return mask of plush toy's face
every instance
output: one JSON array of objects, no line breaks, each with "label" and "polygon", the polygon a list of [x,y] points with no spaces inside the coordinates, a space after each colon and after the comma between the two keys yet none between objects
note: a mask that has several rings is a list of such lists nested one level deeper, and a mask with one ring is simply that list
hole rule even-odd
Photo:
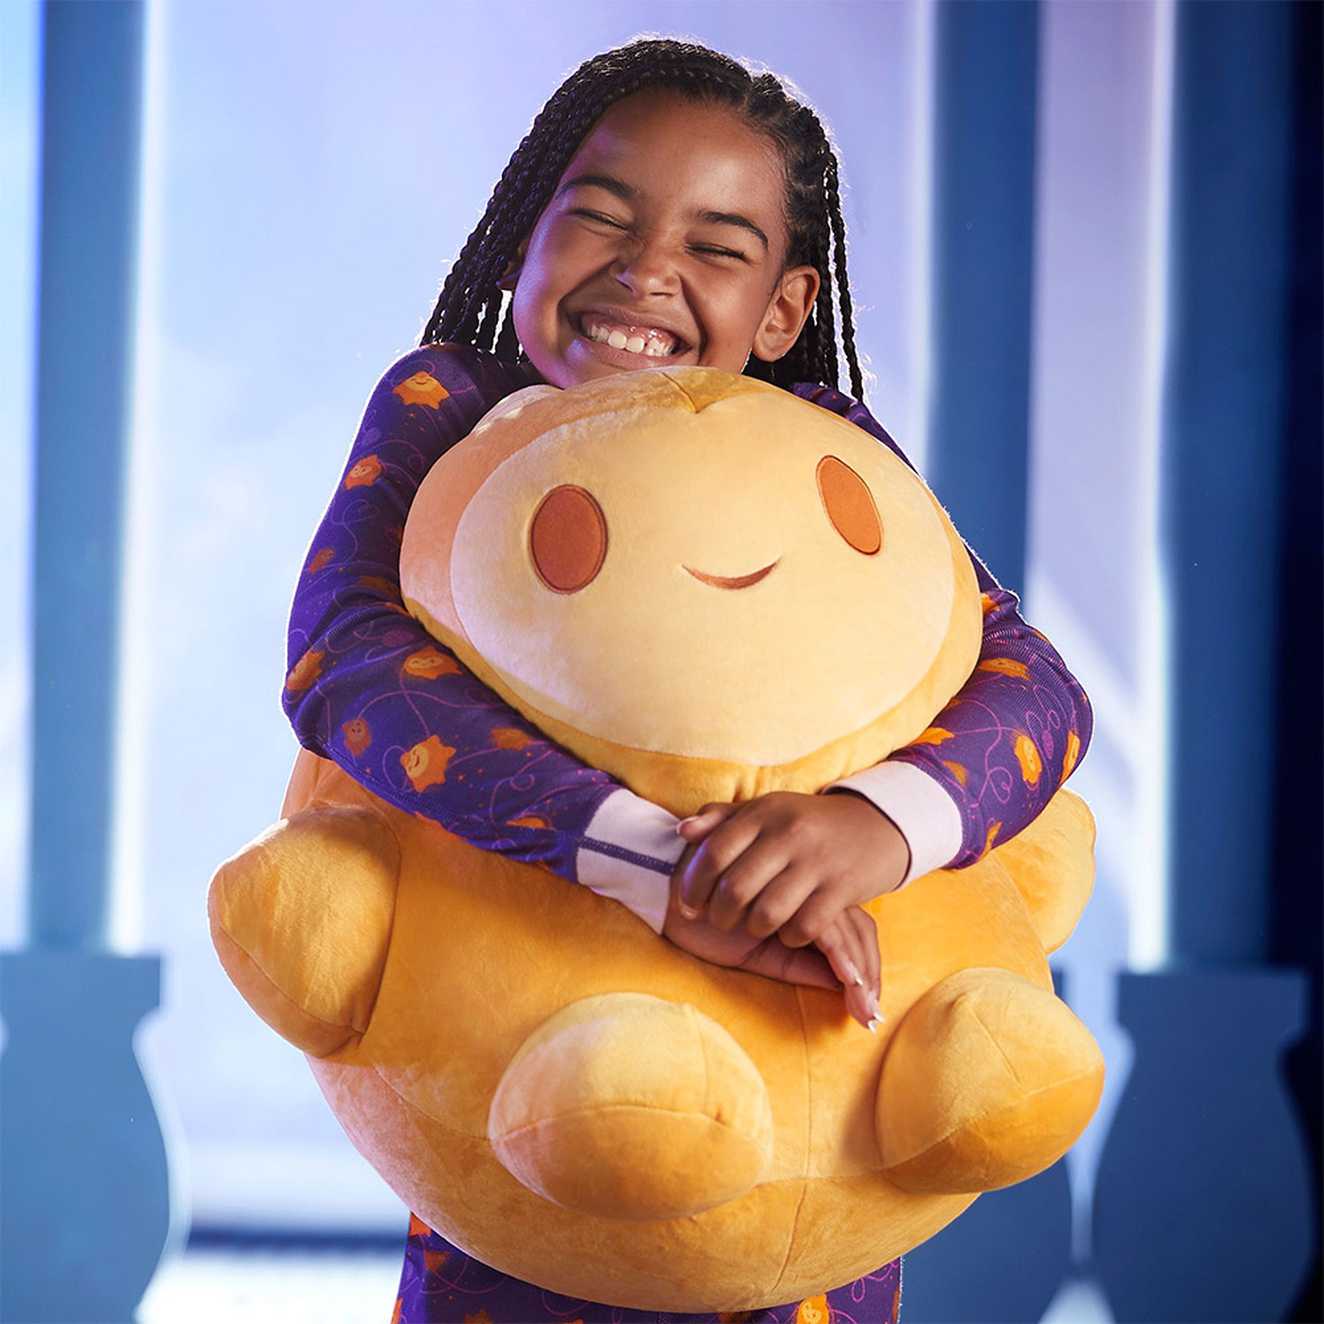
[{"label": "plush toy's face", "polygon": [[882,444],[852,424],[776,388],[704,369],[664,369],[561,391],[539,387],[507,399],[428,475],[412,511],[401,561],[406,594],[445,641],[477,654],[521,706],[601,739],[642,751],[761,764],[786,763],[864,727],[907,697],[938,663],[959,618],[966,634],[980,616],[972,575],[963,580],[950,523],[920,480]]}]

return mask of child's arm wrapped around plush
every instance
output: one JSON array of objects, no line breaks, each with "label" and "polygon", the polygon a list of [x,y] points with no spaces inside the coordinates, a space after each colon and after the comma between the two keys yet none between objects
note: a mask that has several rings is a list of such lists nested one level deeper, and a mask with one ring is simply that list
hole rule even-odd
[{"label": "child's arm wrapped around plush", "polygon": [[[471,844],[534,863],[622,902],[661,933],[667,912],[669,876],[684,847],[673,816],[555,744],[475,677],[402,606],[398,551],[405,521],[419,484],[438,457],[462,438],[497,400],[525,383],[519,371],[466,348],[448,345],[411,350],[386,372],[370,398],[339,487],[310,547],[291,610],[283,706],[301,742],[401,809],[433,819]],[[832,786],[864,796],[896,826],[907,846],[908,864],[891,886],[902,886],[935,868],[966,866],[1031,823],[1071,771],[1089,744],[1093,721],[1085,694],[1046,638],[1020,618],[1016,596],[1002,589],[971,551],[985,609],[981,658],[966,684],[918,739],[878,764]],[[864,428],[906,458],[863,406],[826,387],[802,386],[796,392]]]}]

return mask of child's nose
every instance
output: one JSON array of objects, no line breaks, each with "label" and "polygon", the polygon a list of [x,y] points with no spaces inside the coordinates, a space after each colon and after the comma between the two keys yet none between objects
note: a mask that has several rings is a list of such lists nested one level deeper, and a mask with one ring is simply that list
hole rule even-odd
[{"label": "child's nose", "polygon": [[674,256],[670,246],[659,240],[637,240],[617,258],[615,273],[619,282],[637,295],[670,292],[678,287],[678,278]]}]

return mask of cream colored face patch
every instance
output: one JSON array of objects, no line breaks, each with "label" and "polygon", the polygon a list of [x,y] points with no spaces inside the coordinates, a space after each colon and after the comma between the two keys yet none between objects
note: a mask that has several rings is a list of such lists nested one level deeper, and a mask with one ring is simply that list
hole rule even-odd
[{"label": "cream colored face patch", "polygon": [[456,621],[474,648],[522,701],[586,733],[640,750],[763,764],[787,763],[863,727],[904,699],[924,677],[948,635],[956,586],[947,520],[922,482],[884,446],[850,423],[775,388],[716,401],[695,412],[687,405],[600,412],[550,429],[494,466],[461,513],[451,549],[450,590]]}]

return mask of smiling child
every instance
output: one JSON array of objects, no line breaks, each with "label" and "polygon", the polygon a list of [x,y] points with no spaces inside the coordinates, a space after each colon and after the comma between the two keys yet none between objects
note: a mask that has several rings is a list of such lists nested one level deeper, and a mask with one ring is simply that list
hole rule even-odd
[{"label": "smiling child", "polygon": [[[538,382],[564,388],[620,372],[691,363],[757,376],[845,417],[906,458],[861,402],[836,158],[819,118],[779,80],[697,45],[647,38],[598,55],[577,69],[541,110],[448,275],[420,345],[388,369],[372,394],[341,483],[312,545],[292,608],[284,707],[301,742],[398,807],[430,817],[479,848],[534,862],[626,905],[659,934],[700,958],[799,983],[843,989],[847,1010],[865,1026],[878,1014],[879,962],[876,928],[861,904],[937,868],[965,867],[1031,823],[1080,760],[1093,730],[1088,700],[1053,648],[971,552],[985,607],[981,660],[964,687],[915,743],[817,795],[778,792],[739,804],[713,805],[683,823],[552,743],[481,683],[404,611],[399,588],[399,539],[411,501],[429,467],[506,394]],[[899,1318],[900,1261],[818,1298],[727,1316],[676,1316],[566,1299],[496,1272],[412,1219],[395,1321],[756,1321],[760,1324],[862,1324]],[[854,399],[838,391],[837,312]]]}]

